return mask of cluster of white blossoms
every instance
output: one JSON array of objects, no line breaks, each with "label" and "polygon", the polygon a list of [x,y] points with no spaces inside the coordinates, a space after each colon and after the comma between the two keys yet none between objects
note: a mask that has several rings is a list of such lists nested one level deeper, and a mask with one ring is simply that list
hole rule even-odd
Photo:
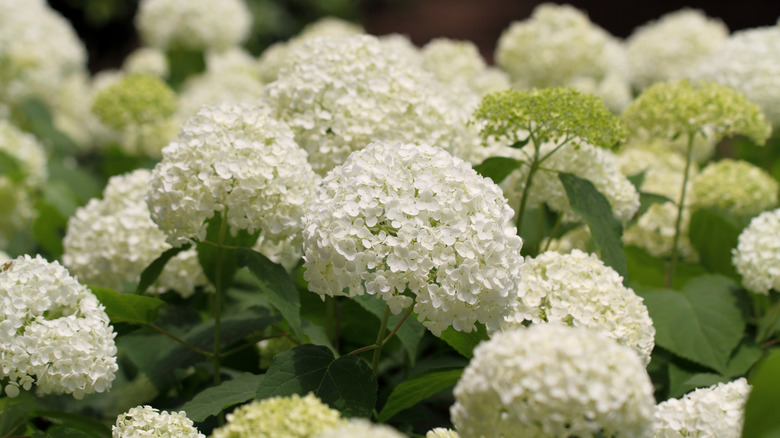
[{"label": "cluster of white blossoms", "polygon": [[323,175],[329,170],[343,162],[351,152],[361,149],[373,141],[424,142],[441,145],[454,152],[472,149],[478,145],[475,132],[466,128],[466,121],[471,112],[454,105],[445,88],[429,73],[411,62],[402,54],[373,36],[366,35],[336,36],[310,39],[292,50],[277,80],[265,87],[262,99],[273,109],[275,116],[289,124],[298,142],[309,154],[309,160],[316,172]]},{"label": "cluster of white blossoms", "polygon": [[460,438],[460,435],[455,431],[450,429],[442,428],[434,428],[426,433],[425,438]]},{"label": "cluster of white blossoms", "polygon": [[176,412],[160,411],[150,406],[137,406],[118,416],[115,424],[112,428],[112,438],[166,437],[187,438],[205,438],[204,434],[200,433],[191,420],[187,417],[185,412]]},{"label": "cluster of white blossoms", "polygon": [[306,153],[296,143],[290,130],[285,124],[274,119],[262,108],[241,105],[237,106],[204,107],[181,127],[178,137],[163,150],[163,160],[154,167],[146,198],[153,220],[167,235],[168,243],[178,246],[191,240],[203,241],[206,236],[207,221],[216,214],[221,214],[234,235],[240,230],[247,230],[251,235],[260,229],[268,240],[280,240],[300,232],[303,210],[314,196],[319,179],[306,160]]},{"label": "cluster of white blossoms", "polygon": [[753,218],[750,223],[739,236],[737,246],[733,251],[732,261],[737,271],[742,277],[742,283],[749,290],[757,293],[768,294],[771,288],[780,291],[780,266],[777,261],[780,252],[780,209],[764,212]]},{"label": "cluster of white blossoms", "polygon": [[671,399],[661,403],[656,408],[653,436],[657,438],[698,437],[709,437],[738,438],[742,436],[744,417],[744,409],[751,387],[744,378],[727,383],[720,383],[710,387],[697,389],[680,399]]},{"label": "cluster of white blossoms", "polygon": [[[63,240],[63,264],[84,283],[123,291],[128,285],[133,287],[139,282],[142,271],[166,250],[170,248],[165,235],[151,219],[145,200],[146,191],[152,173],[144,168],[124,175],[112,177],[105,188],[103,200],[93,199],[85,206],[79,208],[69,220],[66,234]],[[205,286],[208,282],[198,261],[195,249],[189,249],[178,254],[168,262],[151,290],[158,293],[171,289],[186,298],[194,293],[196,286]]]},{"label": "cluster of white blossoms", "polygon": [[452,420],[461,437],[504,436],[560,437],[565,436],[616,436],[639,437],[648,435],[652,428],[655,403],[652,384],[639,357],[631,349],[586,329],[547,324],[495,333],[490,340],[482,343],[475,348],[473,357],[454,389],[455,403],[450,410]]},{"label": "cluster of white blossoms", "polygon": [[276,438],[280,437],[295,438],[307,438],[315,436],[321,432],[347,424],[339,412],[331,408],[312,393],[302,397],[296,394],[286,397],[274,397],[255,401],[241,406],[226,416],[227,424],[218,428],[213,431],[212,438]]},{"label": "cluster of white blossoms", "polygon": [[477,47],[473,42],[452,40],[445,38],[436,38],[425,45],[421,50],[423,68],[431,73],[442,83],[463,86],[479,96],[509,88],[510,84],[508,74],[494,68],[489,68],[479,52]]},{"label": "cluster of white blossoms", "polygon": [[312,436],[312,438],[406,438],[406,436],[389,426],[382,424],[376,424],[362,418],[355,418],[350,420],[347,424],[327,430]]},{"label": "cluster of white blossoms", "polygon": [[626,42],[626,49],[632,84],[638,89],[642,89],[654,83],[683,77],[693,68],[723,47],[728,39],[730,31],[721,20],[707,17],[702,11],[686,8],[662,16],[659,20],[650,22],[635,29]]},{"label": "cluster of white blossoms", "polygon": [[712,208],[732,213],[738,215],[753,216],[771,208],[777,206],[780,184],[768,173],[759,167],[745,161],[729,159],[723,159],[709,164],[693,179],[690,204],[695,208]]},{"label": "cluster of white blossoms", "polygon": [[164,52],[158,48],[148,47],[139,47],[129,54],[125,59],[122,65],[122,71],[131,74],[145,74],[154,76],[165,80],[169,76],[170,68],[168,60]]},{"label": "cluster of white blossoms", "polygon": [[569,255],[551,251],[539,254],[535,259],[527,258],[521,268],[521,279],[517,293],[518,307],[507,318],[501,329],[508,330],[520,327],[527,323],[556,323],[585,328],[599,333],[633,349],[647,366],[650,361],[650,355],[654,346],[655,329],[641,297],[622,284],[622,277],[613,269],[605,264],[594,254],[588,254],[575,249]]},{"label": "cluster of white blossoms", "polygon": [[165,50],[171,49],[208,50],[220,51],[239,44],[248,37],[252,22],[252,15],[244,0],[202,0],[198,1],[182,0],[141,0],[136,17],[136,26],[143,40],[147,45]]},{"label": "cluster of white blossoms", "polygon": [[477,174],[470,165],[435,146],[384,142],[376,142],[350,156],[346,162],[329,173],[304,218],[304,244],[305,276],[310,290],[324,296],[371,294],[386,301],[392,311],[397,313],[413,304],[419,320],[436,335],[449,326],[468,333],[478,321],[495,330],[514,305],[522,257],[520,253],[522,242],[511,222],[513,212],[495,184]]},{"label": "cluster of white blossoms", "polygon": [[7,379],[5,393],[11,397],[17,396],[21,389],[30,390],[34,382],[40,394],[61,393],[71,394],[79,400],[86,394],[109,390],[117,372],[115,334],[103,307],[89,290],[72,276],[57,262],[50,263],[40,257],[22,256],[4,264],[0,270],[0,381]]},{"label": "cluster of white blossoms", "polygon": [[735,88],[759,105],[772,125],[780,128],[780,107],[777,103],[780,99],[780,54],[777,49],[780,44],[780,23],[774,26],[754,28],[733,33],[725,45],[709,58],[701,63],[689,76],[697,79],[713,81]]},{"label": "cluster of white blossoms", "polygon": [[[553,210],[563,214],[573,215],[565,189],[558,177],[558,172],[567,172],[588,180],[605,196],[612,208],[613,215],[622,222],[627,222],[639,208],[639,193],[627,178],[621,173],[618,161],[614,153],[607,149],[584,143],[578,145],[568,144],[563,146],[542,163],[542,169],[535,174],[530,191],[528,205],[535,206],[544,202]],[[515,208],[519,205],[530,167],[524,165],[510,174],[501,184],[509,202]],[[540,147],[540,155],[543,156],[555,149],[556,144],[546,143]],[[529,154],[533,154],[534,145],[530,143],[522,148]]]}]

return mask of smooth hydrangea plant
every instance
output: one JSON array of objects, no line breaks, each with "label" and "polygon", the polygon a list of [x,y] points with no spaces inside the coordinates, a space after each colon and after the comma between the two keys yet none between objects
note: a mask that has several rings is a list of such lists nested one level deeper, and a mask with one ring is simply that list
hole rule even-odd
[{"label": "smooth hydrangea plant", "polygon": [[479,52],[477,47],[473,42],[453,40],[445,38],[437,38],[432,40],[421,49],[422,61],[422,67],[433,74],[439,81],[445,84],[451,84],[455,87],[463,86],[480,96],[490,93],[504,90],[510,87],[508,75],[502,71],[489,68]]},{"label": "smooth hydrangea plant", "polygon": [[777,255],[780,251],[780,210],[772,210],[760,214],[751,220],[750,224],[739,234],[737,247],[733,251],[733,263],[742,278],[742,284],[749,290],[757,293],[768,294],[771,289],[780,290],[780,266],[777,262]]},{"label": "smooth hydrangea plant", "polygon": [[780,184],[769,173],[757,166],[745,161],[729,159],[724,159],[706,166],[692,181],[691,204],[694,208],[705,208],[716,209],[738,215],[750,217],[777,206]]},{"label": "smooth hydrangea plant", "polygon": [[160,411],[149,405],[135,407],[117,417],[116,423],[112,427],[112,438],[167,437],[188,438],[205,438],[206,436],[198,431],[184,411],[176,412]]}]

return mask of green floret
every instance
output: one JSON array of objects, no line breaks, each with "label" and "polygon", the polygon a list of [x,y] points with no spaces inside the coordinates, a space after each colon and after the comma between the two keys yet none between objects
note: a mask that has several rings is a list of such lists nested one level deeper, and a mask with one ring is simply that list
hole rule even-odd
[{"label": "green floret", "polygon": [[679,136],[694,136],[711,130],[717,139],[740,134],[751,138],[759,144],[763,144],[771,133],[771,128],[759,106],[749,100],[740,92],[730,87],[711,82],[693,82],[686,79],[677,81],[658,83],[645,90],[622,114],[622,118],[632,133],[645,131],[653,137],[664,138],[675,138]]},{"label": "green floret", "polygon": [[175,93],[171,88],[158,78],[147,74],[132,74],[125,77],[117,83],[99,92],[93,101],[92,112],[97,115],[101,122],[113,129],[120,131],[133,126],[141,126],[162,121],[172,116],[178,107]]},{"label": "green floret", "polygon": [[610,113],[600,98],[568,88],[547,88],[524,91],[512,89],[490,94],[484,97],[474,116],[475,122],[484,124],[481,134],[484,138],[495,137],[505,137],[515,142],[525,142],[529,132],[531,140],[538,144],[550,141],[565,143],[580,141],[603,147],[611,147],[625,139],[626,131],[620,119]]}]

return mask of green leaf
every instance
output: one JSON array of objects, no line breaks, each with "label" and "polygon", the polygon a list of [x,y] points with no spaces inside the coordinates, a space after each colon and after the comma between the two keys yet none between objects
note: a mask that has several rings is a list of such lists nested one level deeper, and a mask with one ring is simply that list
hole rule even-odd
[{"label": "green leaf", "polygon": [[644,181],[647,173],[648,169],[646,169],[634,175],[627,176],[627,178],[638,192],[639,192]]},{"label": "green leaf", "polygon": [[707,387],[717,383],[730,381],[730,379],[719,374],[708,372],[704,369],[695,365],[693,367],[683,366],[672,361],[669,365],[669,398],[678,398],[691,391],[697,388]]},{"label": "green leaf", "polygon": [[[626,246],[624,250],[627,260],[627,265],[630,279],[629,284],[635,288],[640,286],[661,288],[665,288],[665,262],[657,257],[653,257],[644,250],[635,246]],[[673,287],[676,289],[682,288],[687,282],[693,278],[706,274],[706,270],[699,265],[683,263],[679,263],[676,270]]]},{"label": "green leaf", "polygon": [[672,200],[665,196],[652,193],[640,192],[640,206],[634,216],[637,219],[646,213],[653,204],[660,203],[673,202]]},{"label": "green leaf", "polygon": [[596,247],[600,250],[601,259],[604,263],[617,271],[623,278],[624,284],[627,284],[628,276],[626,257],[624,253],[621,239],[622,231],[622,224],[613,216],[611,207],[605,197],[595,187],[591,182],[568,173],[559,173],[559,178],[564,186],[572,209],[584,219],[589,226]]},{"label": "green leaf", "polygon": [[383,423],[398,413],[414,406],[418,403],[456,384],[464,371],[461,367],[456,369],[434,370],[429,371],[411,378],[401,383],[394,388],[383,408],[377,417],[377,422]]},{"label": "green leaf", "polygon": [[5,176],[15,183],[20,183],[27,177],[27,173],[18,159],[13,156],[4,150],[0,150],[0,176]]},{"label": "green leaf", "polygon": [[758,363],[749,380],[752,388],[745,407],[745,422],[742,436],[751,438],[774,437],[780,436],[780,415],[777,415],[780,404],[780,349],[774,349],[763,359]]},{"label": "green leaf", "polygon": [[180,253],[187,250],[191,247],[191,244],[186,244],[182,246],[171,248],[165,251],[145,268],[141,274],[139,283],[135,291],[136,294],[141,295],[158,279],[168,261]]},{"label": "green leaf", "polygon": [[287,396],[295,394],[303,395],[312,392],[324,402],[349,417],[371,417],[375,405],[378,387],[376,378],[368,364],[358,357],[349,355],[337,359],[327,347],[305,344],[277,355],[257,389],[257,399],[263,399],[274,396]]},{"label": "green leaf", "polygon": [[105,307],[106,312],[112,324],[120,323],[143,324],[151,323],[156,318],[158,309],[166,303],[158,298],[125,294],[121,294],[109,288],[90,286],[90,290],[95,294],[98,299]]},{"label": "green leaf", "polygon": [[732,249],[736,248],[739,235],[748,223],[746,219],[737,218],[724,212],[704,209],[694,211],[691,216],[689,230],[689,240],[700,255],[702,265],[710,272],[723,274],[738,280],[740,278],[732,263]]},{"label": "green leaf", "polygon": [[208,388],[198,394],[190,401],[184,404],[181,408],[187,413],[187,417],[193,421],[200,422],[211,416],[216,415],[231,406],[242,403],[255,397],[256,393],[256,389],[264,376],[245,373],[233,379],[225,382],[217,386]]},{"label": "green leaf", "polygon": [[689,281],[680,292],[667,289],[636,288],[636,292],[643,297],[656,330],[656,344],[681,357],[717,371],[721,374],[725,374],[728,361],[732,353],[742,338],[746,324],[736,291],[737,285],[726,277],[708,274]]},{"label": "green leaf", "polygon": [[[401,342],[408,354],[412,368],[416,360],[418,346],[426,331],[425,327],[414,317],[410,315],[399,328],[395,335]],[[374,315],[381,321],[386,305],[384,301],[372,295],[353,296],[352,299]],[[406,310],[397,315],[391,315],[388,321],[388,331],[393,329],[401,320],[406,312]]]},{"label": "green leaf", "polygon": [[[43,418],[56,424],[47,430],[48,436],[57,437],[71,437],[79,437],[102,438],[111,435],[111,428],[98,420],[80,415],[59,411],[35,411],[32,416],[36,418]],[[65,431],[69,434],[64,435]],[[53,431],[57,433],[50,433]]]},{"label": "green leaf", "polygon": [[727,365],[726,371],[725,375],[732,378],[746,375],[749,370],[756,364],[761,357],[762,353],[761,347],[751,341],[743,340],[743,341],[734,352]]},{"label": "green leaf", "polygon": [[440,337],[443,340],[459,353],[470,360],[473,355],[473,350],[480,342],[490,339],[483,324],[477,324],[477,330],[467,333],[457,331],[451,327],[443,331]]},{"label": "green leaf", "polygon": [[513,171],[521,166],[524,162],[512,158],[504,157],[490,157],[485,160],[474,168],[477,172],[484,177],[490,178],[494,183],[499,184]]},{"label": "green leaf", "polygon": [[301,320],[300,311],[301,307],[299,293],[291,277],[283,267],[271,261],[261,253],[245,248],[239,248],[236,253],[238,266],[249,268],[262,292],[266,295],[270,304],[280,312],[295,333],[298,339],[302,339]]},{"label": "green leaf", "polygon": [[25,430],[17,428],[23,425],[32,412],[39,408],[40,401],[28,391],[22,391],[16,398],[8,398],[3,394],[4,398],[0,398],[0,417],[3,421],[0,421],[0,436],[4,437],[9,435],[13,431],[19,432]]},{"label": "green leaf", "polygon": [[46,429],[46,438],[101,438],[109,435],[97,435],[84,430],[80,428],[62,425],[55,425]]}]

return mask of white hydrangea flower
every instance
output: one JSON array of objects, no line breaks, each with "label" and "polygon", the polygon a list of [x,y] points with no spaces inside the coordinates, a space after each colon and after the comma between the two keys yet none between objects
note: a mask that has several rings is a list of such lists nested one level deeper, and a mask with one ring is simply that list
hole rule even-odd
[{"label": "white hydrangea flower", "polygon": [[[613,215],[622,222],[628,221],[639,208],[639,194],[629,180],[620,172],[619,163],[614,153],[607,149],[584,143],[577,145],[567,144],[551,155],[542,165],[543,169],[535,174],[529,194],[528,205],[533,206],[546,202],[551,209],[564,214],[573,214],[564,188],[558,177],[558,172],[567,172],[588,180],[606,197],[612,208]],[[511,206],[519,206],[529,167],[524,165],[510,174],[501,184]],[[544,143],[540,149],[540,155],[544,156],[557,146],[552,143]],[[533,155],[533,145],[529,144],[523,147],[523,151]]]},{"label": "white hydrangea flower", "polygon": [[632,289],[625,287],[622,283],[623,278],[613,269],[605,264],[595,255],[575,249],[569,254],[548,251],[540,254],[535,258],[527,258],[521,269],[522,282],[518,286],[518,308],[507,317],[502,329],[510,330],[528,323],[559,323],[592,330],[612,339],[634,350],[646,366],[650,361],[650,355],[654,346],[655,329],[642,298],[636,295]]},{"label": "white hydrangea flower", "polygon": [[714,385],[710,387],[697,389],[680,399],[671,399],[661,403],[656,407],[655,418],[654,436],[658,438],[701,437],[738,438],[742,436],[744,417],[744,409],[751,387],[743,377],[732,382]]},{"label": "white hydrangea flower", "polygon": [[[373,141],[425,142],[441,145],[454,152],[473,149],[478,145],[475,132],[466,128],[466,122],[471,112],[454,103],[461,100],[450,98],[447,90],[427,72],[409,62],[406,56],[371,35],[352,35],[337,37],[324,37],[308,40],[290,52],[287,63],[280,73],[279,79],[265,87],[262,100],[272,107],[275,115],[289,124],[298,142],[309,154],[309,160],[316,172],[323,174],[344,161],[351,152],[361,149]],[[472,109],[476,107],[479,100],[475,98]]]},{"label": "white hydrangea flower", "polygon": [[425,438],[460,438],[460,435],[455,431],[450,429],[442,428],[434,428],[426,433]]},{"label": "white hydrangea flower", "polygon": [[455,403],[449,410],[456,429],[462,436],[530,436],[534,437],[599,436],[644,437],[651,431],[655,404],[652,384],[638,356],[629,348],[589,330],[551,324],[544,324],[497,333],[488,341],[482,343],[475,348],[473,357],[454,389]]},{"label": "white hydrangea flower", "polygon": [[654,83],[681,78],[690,70],[721,49],[729,38],[729,30],[721,20],[707,17],[701,10],[685,8],[665,15],[656,21],[652,21],[636,28],[626,42],[627,53],[632,83],[640,90]]},{"label": "white hydrangea flower", "polygon": [[146,405],[132,408],[125,413],[118,416],[115,424],[112,428],[112,438],[168,437],[185,438],[205,438],[204,434],[200,433],[193,423],[186,415],[185,411],[177,412],[160,411],[150,406]]},{"label": "white hydrangea flower", "polygon": [[[66,235],[63,240],[63,264],[84,283],[96,286],[106,287],[121,291],[127,285],[135,285],[139,282],[142,271],[153,261],[172,246],[166,243],[166,236],[152,220],[144,198],[151,176],[151,171],[140,169],[124,175],[112,177],[106,186],[103,200],[93,199],[85,206],[79,208],[69,220]],[[178,254],[168,262],[160,276],[150,290],[159,293],[172,289],[185,298],[193,295],[196,286],[206,286],[208,282],[198,261],[195,249],[189,249]]]},{"label": "white hydrangea flower", "polygon": [[780,185],[769,173],[757,166],[745,161],[729,159],[723,159],[717,162],[710,163],[692,180],[691,205],[697,208],[712,208],[730,212],[738,215],[753,216],[763,211],[777,206]]},{"label": "white hydrangea flower", "polygon": [[780,209],[764,212],[753,218],[750,223],[742,232],[738,238],[738,243],[736,248],[732,250],[732,262],[741,276],[743,285],[749,290],[757,293],[768,294],[771,288],[780,291],[780,266],[778,262],[780,251]]},{"label": "white hydrangea flower", "polygon": [[122,65],[122,70],[129,74],[149,74],[164,79],[168,77],[170,69],[165,53],[160,48],[146,47],[139,47],[127,56]]},{"label": "white hydrangea flower", "polygon": [[108,390],[115,377],[117,349],[114,342],[115,334],[103,307],[92,293],[67,272],[57,261],[50,263],[39,256],[32,258],[26,255],[5,263],[0,270],[0,380],[8,379],[5,393],[11,397],[18,395],[20,388],[29,391],[34,383],[41,394],[60,393],[72,394],[76,399],[81,399],[84,395]]},{"label": "white hydrangea flower", "polygon": [[339,412],[331,408],[312,393],[302,397],[296,394],[288,397],[273,397],[245,404],[227,415],[227,424],[214,430],[211,438],[276,438],[280,437],[293,438],[306,438],[314,436],[319,433],[348,423],[341,416]]},{"label": "white hydrangea flower", "polygon": [[362,418],[353,418],[347,424],[331,429],[324,431],[313,436],[312,438],[406,438],[406,436],[389,426],[382,424],[376,424]]},{"label": "white hydrangea flower", "polygon": [[329,173],[304,218],[304,244],[305,276],[310,290],[324,296],[369,294],[384,299],[395,314],[413,304],[419,320],[436,335],[449,326],[469,333],[479,321],[494,330],[511,310],[518,285],[522,242],[511,222],[513,213],[498,187],[489,180],[478,175],[469,164],[434,146],[383,142],[376,142],[350,156],[344,164]]},{"label": "white hydrangea flower", "polygon": [[165,50],[179,48],[204,51],[209,50],[221,51],[240,44],[248,37],[252,22],[252,15],[244,0],[142,0],[139,5],[136,20],[136,25],[142,38],[148,45]]},{"label": "white hydrangea flower", "polygon": [[422,61],[422,67],[433,74],[439,81],[445,84],[463,85],[476,94],[481,96],[490,92],[500,91],[510,87],[509,79],[507,75],[499,70],[489,70],[476,45],[469,41],[460,41],[444,38],[435,38],[428,43],[421,49]]},{"label": "white hydrangea flower", "polygon": [[777,103],[780,99],[780,53],[777,49],[780,45],[780,25],[765,27],[761,27],[734,32],[724,46],[709,58],[701,63],[689,76],[698,79],[712,81],[735,88],[761,107],[769,122],[776,127],[780,127],[780,107]]},{"label": "white hydrangea flower", "polygon": [[291,131],[285,124],[272,118],[262,108],[246,106],[204,107],[183,125],[177,139],[170,143],[163,151],[163,158],[153,171],[147,194],[147,201],[152,218],[167,235],[169,244],[180,245],[191,239],[202,241],[206,235],[207,221],[217,212],[225,217],[231,233],[246,230],[251,234],[261,229],[267,239],[278,240],[300,233],[303,210],[313,197],[319,180],[306,160],[306,153],[296,144]]}]

